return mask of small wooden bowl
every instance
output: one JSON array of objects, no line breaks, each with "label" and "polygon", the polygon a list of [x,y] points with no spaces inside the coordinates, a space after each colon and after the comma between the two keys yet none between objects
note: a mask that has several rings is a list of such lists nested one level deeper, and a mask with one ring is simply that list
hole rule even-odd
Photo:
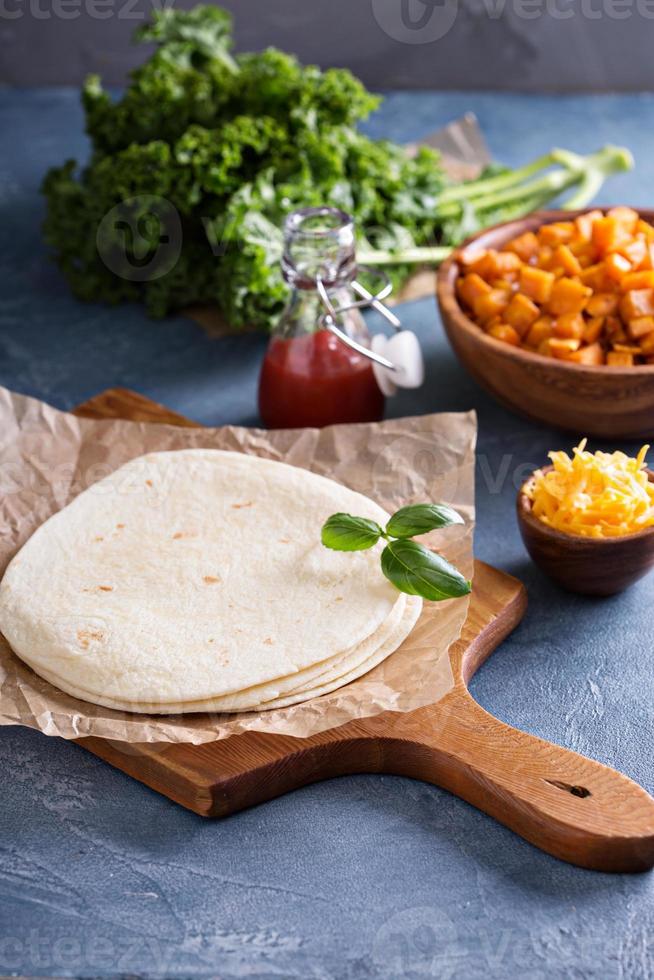
[{"label": "small wooden bowl", "polygon": [[[578,365],[544,356],[517,348],[489,336],[464,312],[457,299],[455,285],[461,270],[459,258],[463,249],[474,251],[501,247],[518,235],[554,221],[569,220],[584,212],[542,211],[517,220],[498,225],[471,238],[441,266],[437,279],[437,298],[446,334],[457,356],[476,381],[505,406],[533,420],[586,435],[607,438],[649,439],[654,437],[654,365],[617,368]],[[654,224],[654,210],[638,209],[642,218]]]},{"label": "small wooden bowl", "polygon": [[[517,494],[517,517],[521,535],[531,559],[552,579],[567,590],[585,595],[608,596],[622,591],[642,577],[654,566],[654,526],[639,532],[612,538],[589,538],[565,534],[546,525],[532,513],[532,503],[525,491],[534,477],[533,473]],[[649,482],[654,482],[654,472],[647,470]],[[543,473],[551,470],[552,466],[542,468]]]}]

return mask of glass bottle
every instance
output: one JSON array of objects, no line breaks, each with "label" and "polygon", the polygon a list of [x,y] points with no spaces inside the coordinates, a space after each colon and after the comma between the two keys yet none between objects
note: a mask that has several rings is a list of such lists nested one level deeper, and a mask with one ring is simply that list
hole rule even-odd
[{"label": "glass bottle", "polygon": [[[271,337],[262,367],[259,384],[259,411],[264,424],[271,428],[318,427],[335,423],[376,421],[383,416],[384,397],[375,379],[371,362],[366,356],[350,348],[325,327],[325,307],[317,289],[320,280],[334,309],[338,311],[356,301],[350,285],[356,274],[355,237],[352,217],[336,208],[321,207],[301,209],[290,214],[285,222],[282,275],[291,288],[289,301]],[[338,312],[338,327],[352,339],[367,348],[370,340],[366,325],[357,308]]]}]

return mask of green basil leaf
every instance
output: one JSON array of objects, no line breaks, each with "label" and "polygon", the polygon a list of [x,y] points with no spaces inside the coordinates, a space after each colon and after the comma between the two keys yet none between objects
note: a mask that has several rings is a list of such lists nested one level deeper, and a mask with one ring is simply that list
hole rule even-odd
[{"label": "green basil leaf", "polygon": [[454,524],[464,524],[463,518],[452,508],[444,504],[427,503],[406,506],[398,510],[390,519],[386,528],[387,533],[396,538],[407,538],[426,533],[432,530]]},{"label": "green basil leaf", "polygon": [[345,551],[365,550],[375,545],[382,534],[382,529],[375,521],[342,513],[336,513],[329,517],[322,528],[321,537],[323,545],[334,550]]},{"label": "green basil leaf", "polygon": [[471,592],[471,584],[458,570],[442,557],[414,541],[399,539],[388,544],[382,552],[381,563],[383,573],[399,590],[408,594],[421,596],[426,599],[436,601],[463,596]]}]

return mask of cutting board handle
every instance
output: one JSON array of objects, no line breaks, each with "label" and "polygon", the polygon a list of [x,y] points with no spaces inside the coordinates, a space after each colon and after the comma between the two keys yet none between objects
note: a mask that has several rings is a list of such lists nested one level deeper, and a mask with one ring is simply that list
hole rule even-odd
[{"label": "cutting board handle", "polygon": [[576,753],[516,729],[496,719],[476,703],[462,681],[449,694],[438,717],[439,723],[430,735],[423,728],[389,746],[383,769],[429,781],[458,795],[552,855],[581,866],[602,871],[629,872],[648,870],[654,866],[654,800],[644,789],[623,774]]}]

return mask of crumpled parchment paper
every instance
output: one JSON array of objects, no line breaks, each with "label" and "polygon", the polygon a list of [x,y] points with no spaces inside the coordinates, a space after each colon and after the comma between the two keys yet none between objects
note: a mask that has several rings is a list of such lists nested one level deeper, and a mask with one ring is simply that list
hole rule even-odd
[{"label": "crumpled parchment paper", "polygon": [[[464,515],[467,523],[437,532],[427,539],[471,578],[473,565],[475,414],[436,414],[371,424],[334,426],[321,429],[274,431],[240,428],[184,428],[161,424],[80,418],[57,410],[37,400],[0,388],[0,576],[15,553],[41,523],[88,487],[134,457],[151,451],[204,447],[251,453],[310,469],[369,496],[389,511],[410,502],[441,501],[450,503]],[[467,614],[468,598],[424,605],[427,611],[398,651],[362,678],[341,689],[311,701],[278,710],[233,714],[147,715],[117,711],[74,698],[55,688],[21,662],[0,634],[0,725],[21,724],[68,740],[93,735],[123,742],[204,743],[252,730],[303,737],[388,710],[406,712],[436,701],[450,690],[453,682],[447,650],[458,638]]]}]

